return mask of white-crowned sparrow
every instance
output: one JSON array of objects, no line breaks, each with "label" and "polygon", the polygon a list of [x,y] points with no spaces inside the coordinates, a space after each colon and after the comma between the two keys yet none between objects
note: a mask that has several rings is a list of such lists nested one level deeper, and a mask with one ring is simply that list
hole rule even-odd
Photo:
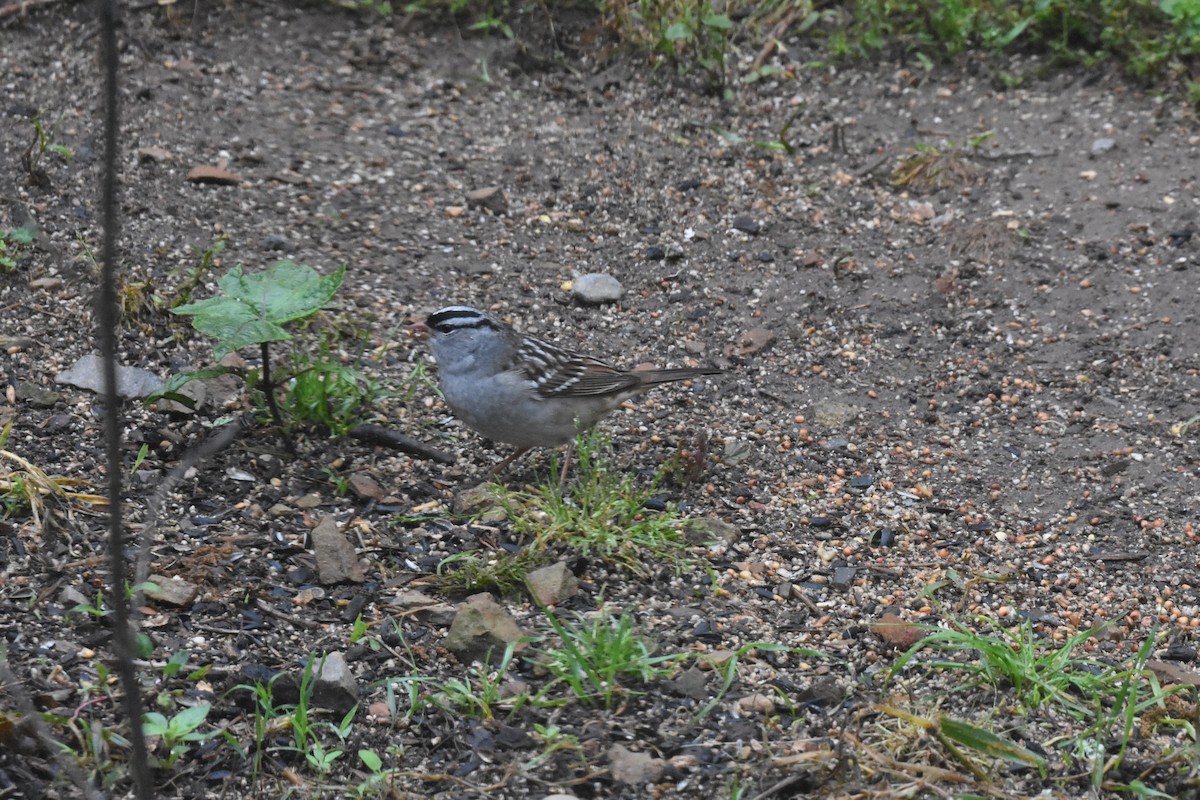
[{"label": "white-crowned sparrow", "polygon": [[486,437],[521,449],[496,467],[500,468],[531,447],[560,445],[573,439],[578,431],[590,427],[630,397],[658,385],[722,372],[711,368],[622,371],[594,358],[563,349],[534,337],[522,335],[508,325],[479,310],[465,306],[450,306],[433,313],[413,331],[428,340],[438,366],[440,384],[446,402],[460,420]]}]

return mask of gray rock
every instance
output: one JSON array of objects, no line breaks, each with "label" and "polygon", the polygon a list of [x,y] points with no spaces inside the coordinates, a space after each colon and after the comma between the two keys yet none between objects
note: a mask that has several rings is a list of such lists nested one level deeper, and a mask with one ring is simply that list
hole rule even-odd
[{"label": "gray rock", "polygon": [[706,517],[695,522],[693,529],[697,534],[697,538],[702,538],[704,544],[713,543],[731,545],[735,544],[741,537],[741,530],[736,525],[716,518]]},{"label": "gray rock", "polygon": [[695,667],[692,667],[681,673],[678,677],[671,681],[672,688],[681,695],[698,701],[707,699],[709,695],[708,686],[708,674]]},{"label": "gray rock", "polygon": [[38,384],[27,381],[17,381],[14,387],[17,398],[28,402],[33,406],[39,408],[52,408],[60,401],[61,395],[54,391],[43,387]]},{"label": "gray rock", "polygon": [[70,586],[66,586],[60,593],[59,600],[67,610],[80,606],[90,606],[93,602],[79,590]]},{"label": "gray rock", "polygon": [[474,486],[461,490],[454,495],[451,506],[454,514],[469,516],[489,510],[497,505],[496,493],[488,483],[481,483]]},{"label": "gray rock", "polygon": [[835,429],[844,427],[861,413],[861,409],[849,403],[830,399],[822,399],[813,404],[811,411],[811,415],[813,422],[824,427]]},{"label": "gray rock", "polygon": [[[103,362],[99,355],[90,354],[82,357],[69,368],[56,376],[54,381],[100,393],[104,391],[103,378]],[[164,382],[158,376],[144,369],[117,365],[117,394],[125,399],[145,397],[162,388]]]},{"label": "gray rock", "polygon": [[445,646],[463,662],[488,658],[494,661],[501,657],[508,644],[521,638],[523,632],[505,609],[498,605],[489,593],[480,593],[470,597],[459,608],[444,642]]},{"label": "gray rock", "polygon": [[178,577],[150,574],[149,579],[150,586],[146,587],[145,593],[146,597],[152,600],[179,607],[187,606],[191,604],[199,594],[199,587]]},{"label": "gray rock", "polygon": [[560,562],[534,570],[526,575],[526,584],[531,594],[539,604],[547,606],[556,605],[562,601],[575,595],[578,591],[578,581],[565,562]]},{"label": "gray rock", "polygon": [[481,207],[496,214],[506,213],[508,209],[507,200],[502,190],[496,186],[492,186],[471,191],[466,194],[467,207]]},{"label": "gray rock", "polygon": [[637,785],[649,781],[657,780],[663,774],[665,767],[665,761],[645,753],[639,753],[631,751],[619,744],[613,744],[608,751],[611,777],[618,783],[630,785]]},{"label": "gray rock", "polygon": [[156,402],[157,409],[164,412],[188,415],[193,414],[203,405],[207,395],[207,386],[204,381],[192,380],[180,387],[175,393],[189,399],[191,404],[176,401],[171,399],[164,398]]},{"label": "gray rock", "polygon": [[326,515],[312,531],[311,538],[320,583],[327,585],[348,582],[363,583],[365,577],[354,547],[342,532],[333,516]]},{"label": "gray rock", "polygon": [[835,588],[842,589],[846,589],[850,587],[858,571],[858,567],[844,566],[835,568],[831,581],[831,585]]},{"label": "gray rock", "polygon": [[605,273],[589,273],[578,277],[573,281],[572,295],[578,302],[593,305],[617,302],[623,295],[624,290],[620,282],[614,277]]},{"label": "gray rock", "polygon": [[350,711],[358,702],[360,692],[357,682],[342,653],[332,651],[314,665],[312,701],[316,706],[333,710],[337,715],[343,715]]},{"label": "gray rock", "polygon": [[392,603],[405,610],[406,615],[411,615],[416,619],[426,624],[444,627],[452,624],[457,612],[454,606],[448,603],[441,602],[417,590],[405,590],[398,592]]},{"label": "gray rock", "polygon": [[752,235],[757,235],[761,230],[761,226],[759,222],[749,215],[736,215],[732,221],[732,227],[737,230]]},{"label": "gray rock", "polygon": [[1105,137],[1095,139],[1091,146],[1090,151],[1093,156],[1098,156],[1108,152],[1116,147],[1116,141],[1112,138]]}]

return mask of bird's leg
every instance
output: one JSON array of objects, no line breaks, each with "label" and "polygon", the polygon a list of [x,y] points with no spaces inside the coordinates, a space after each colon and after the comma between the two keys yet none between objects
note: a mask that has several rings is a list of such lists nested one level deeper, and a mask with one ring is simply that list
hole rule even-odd
[{"label": "bird's leg", "polygon": [[494,477],[510,465],[514,461],[528,452],[530,448],[519,448],[514,452],[489,469],[488,473],[489,477]]},{"label": "bird's leg", "polygon": [[559,488],[560,496],[565,490],[566,480],[569,470],[570,464],[574,456],[575,441],[573,438],[566,446],[559,478]]}]

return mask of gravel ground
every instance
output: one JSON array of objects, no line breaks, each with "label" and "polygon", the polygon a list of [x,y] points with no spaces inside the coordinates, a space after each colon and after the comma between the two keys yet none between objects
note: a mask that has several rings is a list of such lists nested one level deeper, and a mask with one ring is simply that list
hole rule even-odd
[{"label": "gravel ground", "polygon": [[[782,71],[719,100],[668,69],[650,70],[588,23],[561,22],[555,49],[541,20],[521,18],[514,42],[399,18],[384,23],[318,8],[200,2],[168,21],[157,9],[127,10],[122,36],[122,265],[129,285],[177,288],[217,239],[221,265],[257,270],[282,257],[348,275],[325,326],[341,334],[345,355],[397,393],[378,403],[376,421],[453,453],[451,467],[345,439],[303,438],[293,459],[267,431],[248,434],[197,465],[172,489],[152,535],[151,572],[187,579],[199,592],[178,606],[147,600],[144,621],[159,664],[183,649],[211,673],[191,681],[145,666],[145,696],[214,703],[209,719],[253,752],[253,716],[236,686],[301,663],[309,653],[345,652],[363,695],[344,756],[325,777],[275,750],[257,773],[219,738],[158,773],[160,796],[337,797],[366,778],[355,750],[380,752],[397,797],[689,797],[828,797],[1085,795],[1087,763],[1060,745],[1079,726],[1049,706],[1023,711],[1008,688],[953,692],[963,675],[912,669],[884,684],[915,623],[959,619],[988,631],[1027,621],[1049,643],[1104,625],[1082,652],[1107,663],[1125,664],[1148,642],[1163,684],[1197,682],[1198,471],[1200,336],[1196,223],[1200,143],[1191,115],[1104,72],[1066,72],[1008,89],[1002,76],[1038,74],[1039,63],[968,61],[928,73],[898,64],[854,69],[815,65],[819,44],[795,39],[771,59]],[[742,652],[725,693],[718,669],[694,668],[624,695],[616,707],[576,704],[485,719],[437,713],[390,719],[381,680],[414,673],[444,682],[470,674],[443,646],[450,615],[413,613],[409,592],[456,604],[432,577],[441,559],[512,531],[466,524],[444,511],[504,453],[458,425],[415,373],[427,359],[405,326],[452,302],[488,308],[520,329],[623,365],[719,365],[718,379],[655,391],[606,420],[616,466],[645,476],[683,450],[705,456],[700,478],[660,490],[715,534],[682,572],[657,563],[642,577],[596,558],[572,561],[581,589],[557,613],[628,609],[659,653],[728,654],[757,641],[803,650]],[[0,417],[13,426],[5,448],[52,474],[103,485],[102,411],[93,395],[54,378],[95,346],[91,305],[99,231],[96,194],[101,145],[94,27],[86,5],[63,4],[0,21],[0,230],[33,223],[40,234],[1,279],[9,392]],[[103,517],[76,502],[35,521],[18,508],[0,527],[0,599],[12,672],[51,721],[51,734],[82,752],[86,730],[121,732],[119,715],[96,672],[112,654],[106,620],[66,612],[103,585]],[[127,405],[128,464],[149,445],[128,490],[134,529],[144,528],[148,496],[243,398],[235,391],[187,416]],[[933,738],[880,708],[972,721],[1046,756],[1048,775],[989,762],[973,777]],[[121,360],[163,376],[211,362],[211,342],[177,319],[143,306],[126,315]],[[0,796],[75,796],[45,747],[17,722],[16,692],[0,693]],[[1145,715],[1113,784],[1136,780],[1178,797],[1196,796],[1196,748]],[[325,515],[347,524],[365,573],[363,582],[321,585],[308,533]],[[625,291],[618,304],[578,305],[571,282],[591,271],[615,276]],[[519,592],[498,599],[523,628],[549,634],[545,613]],[[33,112],[73,157],[27,158]],[[122,773],[119,742],[81,761],[100,780]],[[547,475],[544,455],[506,474],[512,486]],[[357,615],[379,632],[378,650],[350,640]],[[188,179],[195,166],[234,173],[227,184]],[[546,676],[525,662],[513,671],[536,689]],[[548,739],[551,725],[572,745],[546,756]]]}]

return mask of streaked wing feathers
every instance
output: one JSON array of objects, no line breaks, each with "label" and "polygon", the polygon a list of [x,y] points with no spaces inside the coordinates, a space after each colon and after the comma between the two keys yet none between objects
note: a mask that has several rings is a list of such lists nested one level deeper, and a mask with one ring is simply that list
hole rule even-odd
[{"label": "streaked wing feathers", "polygon": [[518,348],[515,365],[526,377],[534,383],[539,394],[545,397],[566,396],[598,396],[614,394],[639,386],[641,382],[639,377],[616,369],[598,360],[570,352],[533,337],[524,337]]}]

